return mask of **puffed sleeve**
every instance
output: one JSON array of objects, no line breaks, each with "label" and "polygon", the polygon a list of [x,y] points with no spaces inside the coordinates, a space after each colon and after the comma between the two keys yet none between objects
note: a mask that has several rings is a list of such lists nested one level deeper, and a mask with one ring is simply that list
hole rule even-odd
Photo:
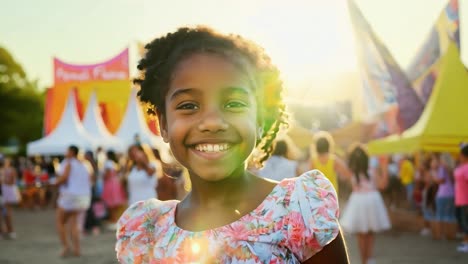
[{"label": "puffed sleeve", "polygon": [[331,183],[319,170],[314,170],[305,173],[294,180],[294,188],[292,188],[288,210],[287,221],[287,235],[286,233],[287,244],[292,253],[302,262],[308,259],[314,255],[336,238],[339,232],[339,210],[336,192]]},{"label": "puffed sleeve", "polygon": [[130,206],[123,214],[118,221],[116,235],[117,240],[115,248],[118,261],[121,263],[133,263],[137,264],[142,263],[148,263],[150,250],[153,243],[153,238],[154,224],[157,219],[159,213],[160,201],[156,199],[148,199],[150,200],[140,201]]}]

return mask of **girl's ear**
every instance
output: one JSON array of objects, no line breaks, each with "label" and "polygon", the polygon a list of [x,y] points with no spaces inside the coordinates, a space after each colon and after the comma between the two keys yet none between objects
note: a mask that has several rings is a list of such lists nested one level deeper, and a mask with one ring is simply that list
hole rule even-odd
[{"label": "girl's ear", "polygon": [[167,143],[169,142],[167,130],[167,124],[165,116],[159,112],[157,112],[158,122],[159,123],[160,131],[162,137],[165,143]]}]

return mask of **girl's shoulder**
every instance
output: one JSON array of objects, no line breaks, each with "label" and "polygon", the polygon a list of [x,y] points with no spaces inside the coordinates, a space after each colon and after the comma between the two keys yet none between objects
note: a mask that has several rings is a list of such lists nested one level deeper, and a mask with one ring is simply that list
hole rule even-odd
[{"label": "girl's shoulder", "polygon": [[286,214],[287,245],[292,251],[301,261],[305,261],[319,251],[325,246],[335,239],[339,232],[339,224],[338,222],[339,212],[337,196],[334,188],[329,180],[318,170],[313,170],[305,173],[298,177],[290,179],[283,180],[280,185],[286,184],[289,188],[285,195],[285,199],[289,201],[287,208],[288,213]]}]

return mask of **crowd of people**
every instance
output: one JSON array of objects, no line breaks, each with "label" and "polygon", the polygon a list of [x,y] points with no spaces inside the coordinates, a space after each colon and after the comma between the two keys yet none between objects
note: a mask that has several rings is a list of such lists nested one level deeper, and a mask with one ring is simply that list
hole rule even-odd
[{"label": "crowd of people", "polygon": [[2,158],[0,170],[0,205],[1,209],[0,220],[0,235],[7,239],[16,239],[16,234],[14,228],[13,211],[15,207],[27,210],[44,210],[50,208],[56,208],[57,231],[63,247],[61,256],[80,255],[79,239],[82,234],[89,235],[97,235],[102,231],[116,231],[116,221],[129,204],[149,198],[170,199],[175,199],[186,192],[182,174],[182,168],[176,165],[166,164],[162,162],[157,149],[152,149],[144,144],[135,144],[130,146],[127,153],[116,153],[112,150],[105,151],[99,147],[95,152],[87,151],[83,153],[75,146],[70,146],[63,156],[45,157],[35,157]]},{"label": "crowd of people", "polygon": [[421,231],[421,235],[426,236],[430,236],[436,240],[455,240],[459,233],[462,237],[465,232],[464,242],[457,249],[461,252],[468,252],[468,247],[466,235],[467,231],[466,215],[465,208],[468,203],[468,190],[466,186],[467,173],[462,169],[465,168],[466,158],[468,155],[468,146],[462,146],[459,153],[454,154],[446,153],[425,153],[412,157],[408,156],[402,157],[400,162],[398,158],[393,161],[395,164],[399,164],[399,171],[400,185],[397,184],[392,187],[394,193],[400,193],[404,192],[406,196],[406,206],[411,209],[420,211],[424,219],[424,227]]}]

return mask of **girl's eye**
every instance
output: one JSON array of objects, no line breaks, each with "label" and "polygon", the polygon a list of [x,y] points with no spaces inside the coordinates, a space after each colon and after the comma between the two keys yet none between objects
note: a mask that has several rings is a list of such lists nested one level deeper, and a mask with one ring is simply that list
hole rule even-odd
[{"label": "girl's eye", "polygon": [[192,103],[183,103],[179,105],[176,108],[176,109],[181,110],[195,110],[199,108],[196,104]]},{"label": "girl's eye", "polygon": [[225,108],[230,109],[237,109],[244,108],[248,106],[246,103],[239,101],[231,101],[226,104]]}]

